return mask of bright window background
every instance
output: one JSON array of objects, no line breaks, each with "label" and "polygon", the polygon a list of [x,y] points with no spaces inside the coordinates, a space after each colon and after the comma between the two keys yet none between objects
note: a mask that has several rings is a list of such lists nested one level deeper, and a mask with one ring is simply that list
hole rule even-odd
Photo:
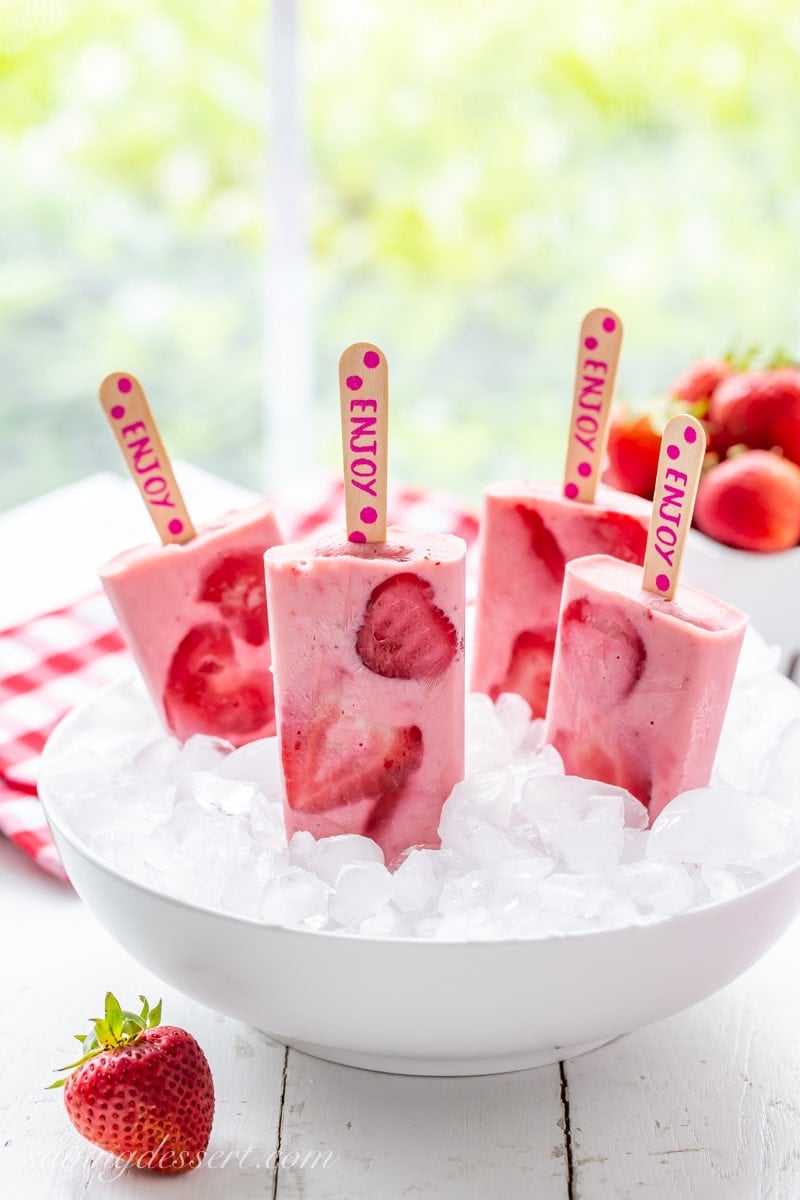
[{"label": "bright window background", "polygon": [[[578,324],[585,309],[602,303],[620,311],[627,329],[618,392],[637,401],[663,389],[691,356],[754,344],[798,350],[800,254],[800,11],[792,1],[582,0],[456,0],[307,0],[300,5],[310,188],[307,199],[312,251],[313,463],[338,467],[336,360],[350,340],[376,340],[389,354],[392,376],[392,474],[397,480],[450,487],[474,499],[488,478],[559,471]],[[0,2],[0,259],[0,508],[121,461],[97,408],[96,385],[109,369],[132,369],[146,386],[173,454],[253,486],[264,486],[265,266],[270,250],[267,162],[267,0],[229,0],[223,7],[186,0],[29,0]]]}]

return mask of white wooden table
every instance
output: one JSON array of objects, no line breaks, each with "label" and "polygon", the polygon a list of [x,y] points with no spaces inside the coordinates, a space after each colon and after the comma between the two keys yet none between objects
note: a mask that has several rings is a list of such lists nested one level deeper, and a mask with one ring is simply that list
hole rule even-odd
[{"label": "white wooden table", "polygon": [[[403,1197],[506,1200],[798,1200],[800,1191],[800,923],[746,976],[696,1008],[565,1064],[510,1075],[461,1079],[425,1079],[371,1074],[310,1059],[199,1005],[160,983],[115,944],[70,890],[45,875],[0,838],[0,1198],[11,1200],[113,1196],[118,1200],[221,1197],[225,1200],[394,1200]],[[159,1178],[132,1170],[117,1178],[111,1160],[78,1137],[65,1117],[61,1092],[44,1091],[52,1069],[71,1058],[71,1037],[97,1009],[109,987],[124,1001],[163,995],[166,1021],[189,1027],[206,1051],[216,1080],[217,1110],[207,1163],[185,1177]],[[106,476],[0,518],[0,560],[7,570],[9,552],[30,560],[27,594],[2,598],[0,620],[45,594],[48,605],[91,577],[95,548],[138,519],[133,496]],[[62,539],[70,516],[95,510],[101,496],[106,526],[72,539],[55,587],[43,578],[53,566],[42,554],[49,519],[59,519]]]}]

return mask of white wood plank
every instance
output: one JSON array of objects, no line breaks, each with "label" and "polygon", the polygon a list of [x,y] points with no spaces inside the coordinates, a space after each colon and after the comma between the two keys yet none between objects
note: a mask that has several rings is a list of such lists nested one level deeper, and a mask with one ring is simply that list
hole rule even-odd
[{"label": "white wood plank", "polygon": [[[409,1196],[439,1200],[468,1200],[489,1197],[505,1200],[567,1200],[568,1190],[558,1066],[499,1076],[441,1079],[395,1076],[339,1067],[290,1050],[282,1127],[277,1200],[392,1200]],[[302,1165],[314,1151],[321,1156],[314,1167]]]},{"label": "white wood plank", "polygon": [[[255,1200],[272,1197],[285,1050],[262,1035],[203,1007],[163,984],[127,956],[103,930],[70,889],[49,878],[0,837],[0,1064],[0,1196],[28,1200],[74,1200],[75,1196],[132,1200],[169,1188],[170,1200],[203,1200],[223,1196],[232,1200]],[[100,1010],[108,987],[125,1003],[133,1004],[141,991],[153,1000],[164,996],[164,1021],[191,1030],[209,1059],[215,1082],[216,1112],[207,1162],[185,1176],[159,1179],[133,1168],[115,1180],[113,1160],[80,1137],[69,1122],[63,1106],[63,1092],[44,1090],[56,1066],[72,1060],[76,1044],[70,1035],[87,1027],[87,1018]]]},{"label": "white wood plank", "polygon": [[800,1194],[800,1038],[796,1016],[800,1007],[800,924],[796,924],[770,953],[745,976],[701,1005],[566,1064],[576,1200],[663,1200],[674,1197],[701,1197],[705,1200],[795,1200]]}]

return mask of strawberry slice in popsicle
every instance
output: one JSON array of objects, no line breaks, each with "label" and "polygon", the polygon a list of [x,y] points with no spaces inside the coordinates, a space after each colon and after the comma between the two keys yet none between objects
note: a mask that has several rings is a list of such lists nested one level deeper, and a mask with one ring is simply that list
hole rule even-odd
[{"label": "strawberry slice in popsicle", "polygon": [[664,436],[644,570],[604,554],[585,557],[567,564],[544,737],[561,752],[567,772],[625,787],[647,806],[651,821],[676,794],[708,784],[747,621],[746,615],[703,592],[677,582],[683,543],[689,525],[705,446],[703,427],[693,417],[677,416],[668,423]]},{"label": "strawberry slice in popsicle", "polygon": [[488,485],[484,497],[471,688],[495,698],[506,690],[524,695],[536,717],[545,716],[565,567],[573,558],[602,552],[639,565],[643,564],[650,507],[644,500],[599,483],[622,332],[620,318],[606,308],[588,312],[581,327],[564,483],[505,482]]}]

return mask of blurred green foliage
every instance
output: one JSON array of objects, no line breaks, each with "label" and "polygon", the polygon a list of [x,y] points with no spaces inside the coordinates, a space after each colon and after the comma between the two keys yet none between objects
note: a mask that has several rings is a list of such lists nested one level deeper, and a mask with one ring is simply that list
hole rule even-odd
[{"label": "blurred green foliage", "polygon": [[[626,328],[619,392],[635,399],[663,389],[689,357],[751,343],[798,348],[800,173],[800,10],[789,0],[726,0],[704,7],[691,0],[429,1],[307,0],[302,4],[314,261],[316,460],[337,466],[335,364],[342,346],[360,338],[379,342],[390,356],[393,384],[392,465],[395,478],[455,488],[476,499],[486,478],[559,471],[578,322],[586,308],[605,303],[621,312]],[[270,245],[266,198],[266,2],[242,0],[215,7],[172,0],[92,3],[87,0],[0,0],[0,377],[2,381],[0,507],[103,467],[119,470],[117,451],[95,408],[96,383],[112,368],[135,370],[148,388],[173,453],[247,483],[262,483],[264,261]]]}]

